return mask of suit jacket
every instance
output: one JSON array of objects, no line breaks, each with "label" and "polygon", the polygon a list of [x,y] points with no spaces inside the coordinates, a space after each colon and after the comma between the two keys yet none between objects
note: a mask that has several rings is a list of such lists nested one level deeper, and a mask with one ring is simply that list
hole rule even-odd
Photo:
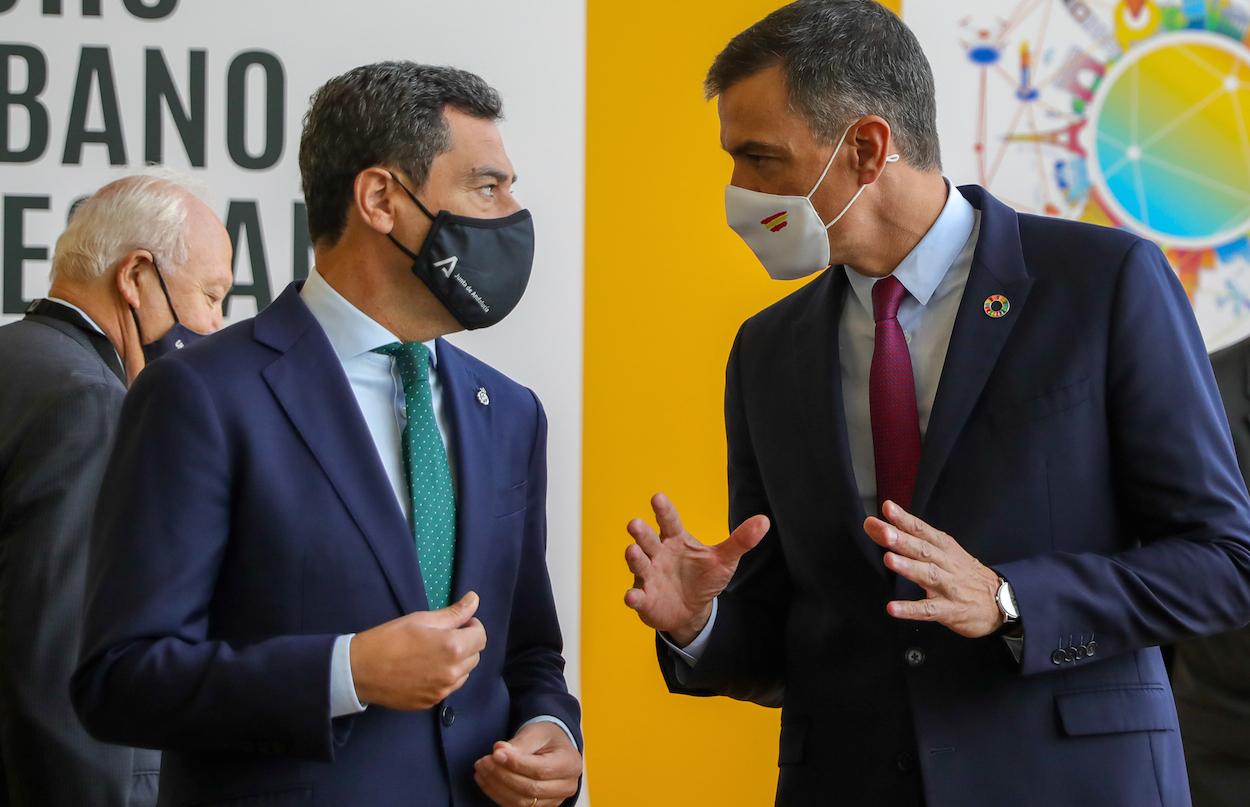
[{"label": "suit jacket", "polygon": [[[100,737],[165,749],[160,805],[212,804],[264,797],[264,804],[473,805],[489,803],[473,781],[472,763],[534,716],[553,715],[577,731],[580,707],[565,687],[560,634],[545,562],[546,422],[534,393],[442,341],[437,366],[453,426],[458,488],[458,528],[453,601],[473,589],[489,644],[465,686],[433,711],[399,712],[373,705],[360,715],[330,719],[330,664],[333,639],[427,608],[412,531],[393,493],[340,363],[293,284],[265,312],[152,365],[131,389],[103,490],[92,543],[82,661],[73,683],[74,703],[88,728]],[[478,389],[488,392],[489,406],[478,401]]]},{"label": "suit jacket", "polygon": [[103,744],[91,738],[75,716],[68,691],[80,636],[91,516],[125,393],[125,385],[95,351],[85,331],[57,319],[34,315],[0,328],[0,520],[0,758],[0,780],[7,780],[7,789],[0,786],[0,804],[78,807],[86,805],[151,805],[156,801],[159,754]]},{"label": "suit jacket", "polygon": [[[1018,664],[997,635],[969,641],[936,624],[896,621],[884,613],[888,599],[923,599],[918,586],[886,572],[880,551],[862,531],[863,512],[849,459],[838,359],[838,322],[848,284],[840,266],[743,324],[729,360],[726,388],[731,523],[765,512],[774,529],[744,560],[720,603],[716,625],[698,665],[688,669],[660,644],[660,662],[671,690],[689,694],[722,694],[782,708],[777,804],[968,805],[1185,805],[1189,800],[1175,705],[1157,645],[1181,636],[1225,630],[1250,618],[1250,509],[1207,356],[1185,293],[1158,248],[1127,233],[1068,221],[1017,214],[979,187],[959,189],[981,213],[980,235],[925,438],[911,509],[1010,580],[1022,613],[1024,656]],[[1008,316],[986,317],[983,301],[995,293],[1010,299]]]},{"label": "suit jacket", "polygon": [[[1214,636],[1191,639],[1180,643],[1176,649],[1173,672],[1173,682],[1185,740],[1241,760],[1250,768],[1250,627]],[[1250,339],[1215,353],[1211,360],[1232,431],[1234,446],[1243,475],[1250,475]]]}]

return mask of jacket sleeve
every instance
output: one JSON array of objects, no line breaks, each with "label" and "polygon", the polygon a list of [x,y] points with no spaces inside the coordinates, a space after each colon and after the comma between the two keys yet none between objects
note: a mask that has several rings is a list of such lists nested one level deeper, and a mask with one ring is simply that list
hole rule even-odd
[{"label": "jacket sleeve", "polygon": [[[81,631],[82,601],[90,520],[124,392],[119,386],[94,382],[63,393],[32,420],[0,482],[0,508],[4,524],[3,561],[0,565],[0,743],[10,794],[18,803],[71,804],[101,799],[123,804],[136,772],[134,749],[101,744],[89,737],[74,714],[67,691]],[[158,763],[149,759],[146,772],[153,773]]]},{"label": "jacket sleeve", "polygon": [[547,421],[541,405],[535,396],[536,416],[535,439],[530,458],[527,479],[527,505],[518,579],[511,610],[506,661],[503,676],[511,698],[511,727],[514,732],[531,719],[542,716],[557,717],[573,733],[580,751],[583,744],[580,726],[580,707],[576,698],[569,694],[564,676],[563,644],[546,560],[547,538],[546,505],[547,475]]},{"label": "jacket sleeve", "polygon": [[784,690],[785,644],[790,598],[790,584],[777,527],[766,495],[752,445],[742,394],[740,364],[742,359],[744,326],[736,339],[726,368],[725,413],[728,460],[730,530],[756,514],[768,515],[774,525],[756,548],[744,555],[730,584],[718,599],[716,618],[705,649],[693,667],[681,659],[657,635],[657,652],[662,673],[670,692],[700,696],[723,695],[772,707],[780,706]]},{"label": "jacket sleeve", "polygon": [[220,750],[332,759],[335,736],[330,717],[330,664],[334,635],[287,635],[246,643],[215,640],[210,636],[210,608],[223,556],[229,549],[233,479],[229,438],[206,386],[187,362],[172,356],[146,368],[126,398],[115,447],[103,483],[90,547],[81,658],[71,688],[75,708],[86,727],[101,740],[164,749]]},{"label": "jacket sleeve", "polygon": [[1081,664],[1194,635],[1230,629],[1250,621],[1250,502],[1233,452],[1228,425],[1203,342],[1185,293],[1160,250],[1144,240],[1130,249],[1121,265],[1111,312],[1106,384],[1108,423],[1119,510],[1136,546],[1116,554],[1048,554],[998,566],[999,573],[1011,583],[1020,608],[1025,637],[1022,673],[1029,674],[1061,669],[1051,655],[1069,635],[1095,639],[1096,655],[1073,662]]}]

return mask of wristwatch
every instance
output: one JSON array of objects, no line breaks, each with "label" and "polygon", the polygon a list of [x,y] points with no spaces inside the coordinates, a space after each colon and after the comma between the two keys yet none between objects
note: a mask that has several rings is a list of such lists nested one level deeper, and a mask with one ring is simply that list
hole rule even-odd
[{"label": "wristwatch", "polygon": [[997,604],[1006,624],[1011,624],[1019,621],[1019,610],[1010,583],[1003,578],[999,577],[999,585],[996,595]]}]

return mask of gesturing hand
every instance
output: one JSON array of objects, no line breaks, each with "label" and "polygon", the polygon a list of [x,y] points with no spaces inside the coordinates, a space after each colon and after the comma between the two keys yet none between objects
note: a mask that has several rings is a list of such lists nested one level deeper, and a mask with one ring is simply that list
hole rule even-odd
[{"label": "gesturing hand", "polygon": [[656,630],[667,633],[681,646],[689,644],[705,626],[711,614],[711,603],[727,586],[744,554],[757,546],[770,528],[768,517],[758,515],[746,520],[722,543],[712,546],[702,544],[684,529],[677,511],[665,495],[657,494],[650,501],[661,531],[658,536],[642,519],[633,519],[626,528],[636,543],[627,548],[625,555],[628,566],[635,576],[634,586],[625,593],[625,604],[637,612],[643,623]]},{"label": "gesturing hand", "polygon": [[471,591],[457,602],[437,611],[411,613],[360,633],[353,638],[350,647],[350,663],[358,697],[365,704],[373,703],[398,710],[423,710],[431,708],[462,687],[480,660],[480,654],[486,646],[486,634],[482,623],[474,617],[479,604],[479,597]]},{"label": "gesturing hand", "polygon": [[997,604],[998,575],[964,550],[951,536],[932,527],[888,500],[882,508],[888,522],[871,516],[865,522],[865,530],[871,539],[886,550],[883,563],[891,570],[922,587],[926,593],[926,599],[918,601],[891,601],[886,610],[892,617],[908,620],[938,622],[958,634],[970,638],[987,636],[1002,627],[1003,619]]},{"label": "gesturing hand", "polygon": [[475,780],[479,786],[495,803],[504,807],[555,807],[576,794],[582,770],[582,757],[560,727],[549,721],[541,721],[524,726],[510,742],[497,742],[491,754],[478,760],[474,766]]}]

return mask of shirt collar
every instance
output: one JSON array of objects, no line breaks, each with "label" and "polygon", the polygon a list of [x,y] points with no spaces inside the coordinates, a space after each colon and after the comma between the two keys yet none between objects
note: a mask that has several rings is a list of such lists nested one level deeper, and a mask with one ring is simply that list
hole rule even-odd
[{"label": "shirt collar", "polygon": [[63,299],[49,296],[46,299],[71,309],[80,315],[86,322],[89,326],[102,335],[108,336],[103,330],[84,310],[73,304]]},{"label": "shirt collar", "polygon": [[[375,349],[401,340],[380,324],[366,315],[340,294],[313,267],[305,281],[300,293],[300,297],[324,331],[334,351],[341,362],[371,353]],[[437,353],[435,339],[424,343],[428,349],[432,366],[437,366]]]},{"label": "shirt collar", "polygon": [[[949,270],[962,252],[972,233],[976,220],[974,208],[949,180],[945,180],[948,193],[947,200],[938,218],[920,241],[892,273],[921,305],[927,305]],[[845,270],[855,295],[870,314],[874,311],[870,292],[877,279],[862,275],[847,266]]]}]

